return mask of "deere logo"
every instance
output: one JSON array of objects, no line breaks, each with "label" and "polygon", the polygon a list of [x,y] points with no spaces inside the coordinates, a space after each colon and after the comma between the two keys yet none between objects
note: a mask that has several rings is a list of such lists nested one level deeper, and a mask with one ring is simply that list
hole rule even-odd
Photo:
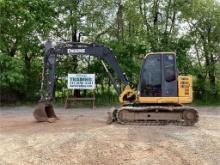
[{"label": "deere logo", "polygon": [[85,49],[67,49],[67,53],[69,54],[74,53],[85,53]]}]

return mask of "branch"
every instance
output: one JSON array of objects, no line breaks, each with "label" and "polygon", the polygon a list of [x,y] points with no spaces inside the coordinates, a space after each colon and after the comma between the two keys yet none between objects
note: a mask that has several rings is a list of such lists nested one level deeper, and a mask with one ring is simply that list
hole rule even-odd
[{"label": "branch", "polygon": [[[147,27],[147,31],[151,30],[150,29],[150,25],[147,20],[146,15],[146,5],[144,1],[144,4],[142,4],[142,1],[140,0],[139,1],[139,5],[140,13],[144,22],[144,23]],[[143,10],[142,5],[144,6],[144,8]]]},{"label": "branch", "polygon": [[61,31],[56,30],[58,29],[53,28],[52,28],[54,32],[55,30],[55,35],[60,38],[65,42],[69,41],[68,40],[64,38],[63,37],[61,33],[59,32]]},{"label": "branch", "polygon": [[100,37],[108,32],[109,32],[110,28],[111,30],[115,24],[115,21],[113,24],[108,27],[108,28],[97,34],[95,38],[95,42],[97,42],[100,38]]},{"label": "branch", "polygon": [[172,21],[171,26],[169,32],[170,35],[174,27],[176,19],[176,15],[177,13],[175,1],[174,2],[173,6],[174,8],[173,14],[172,18],[171,23]]}]

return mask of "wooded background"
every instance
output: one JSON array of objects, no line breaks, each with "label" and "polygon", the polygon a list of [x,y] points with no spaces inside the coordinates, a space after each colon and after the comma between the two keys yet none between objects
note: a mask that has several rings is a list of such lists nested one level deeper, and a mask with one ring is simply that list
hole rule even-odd
[{"label": "wooded background", "polygon": [[[30,102],[38,101],[39,95],[42,66],[43,49],[42,44],[49,38],[55,41],[94,42],[106,45],[111,48],[117,57],[119,63],[131,81],[138,83],[139,77],[139,71],[144,57],[147,52],[158,51],[172,51],[176,52],[178,66],[180,73],[193,75],[194,85],[194,97],[196,102],[208,104],[220,103],[220,3],[216,0],[117,0],[0,0],[0,87],[1,103]],[[57,75],[56,96],[57,100],[61,100],[67,95],[67,83],[63,78],[69,73],[95,73],[97,83],[96,94],[99,102],[105,102],[106,104],[117,101],[116,94],[112,88],[108,77],[99,61],[93,58],[74,57],[62,58],[57,66]],[[89,95],[89,91],[81,91],[81,96]]]}]

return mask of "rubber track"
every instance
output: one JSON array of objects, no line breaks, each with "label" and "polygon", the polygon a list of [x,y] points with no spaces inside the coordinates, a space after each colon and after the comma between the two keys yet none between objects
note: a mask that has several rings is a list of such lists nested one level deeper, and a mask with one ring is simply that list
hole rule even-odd
[{"label": "rubber track", "polygon": [[[117,111],[116,117],[118,122],[122,124],[135,124],[142,125],[140,124],[147,125],[163,125],[172,124],[182,126],[191,126],[198,122],[199,118],[198,112],[195,108],[186,106],[147,106],[141,107],[129,106],[126,106],[119,108]],[[135,120],[131,122],[132,121],[124,121],[120,119],[120,112],[121,114],[124,110],[134,112],[142,112],[144,111],[149,112],[155,111],[156,113],[165,112],[170,112],[168,113],[176,112],[174,113],[178,112],[182,114],[183,116],[183,112],[186,111],[190,111],[194,113],[195,117],[196,118],[192,121],[185,121],[183,118],[181,121],[171,120],[154,120],[136,121]]]}]

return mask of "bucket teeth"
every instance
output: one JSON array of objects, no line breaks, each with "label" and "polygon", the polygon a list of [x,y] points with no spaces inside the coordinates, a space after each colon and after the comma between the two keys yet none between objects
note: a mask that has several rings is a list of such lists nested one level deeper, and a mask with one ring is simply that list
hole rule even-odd
[{"label": "bucket teeth", "polygon": [[107,124],[111,124],[113,121],[113,119],[112,112],[107,112],[108,117],[107,115],[107,121],[106,122]]},{"label": "bucket teeth", "polygon": [[116,116],[117,110],[114,106],[113,108],[110,108],[112,109],[108,112],[107,113],[108,117],[106,122],[108,123],[106,124],[110,124],[116,121],[117,120]]},{"label": "bucket teeth", "polygon": [[41,122],[51,122],[49,123],[55,122],[58,118],[55,113],[54,110],[53,105],[49,103],[39,103],[36,108],[34,112],[33,113],[34,118],[38,121]]}]

